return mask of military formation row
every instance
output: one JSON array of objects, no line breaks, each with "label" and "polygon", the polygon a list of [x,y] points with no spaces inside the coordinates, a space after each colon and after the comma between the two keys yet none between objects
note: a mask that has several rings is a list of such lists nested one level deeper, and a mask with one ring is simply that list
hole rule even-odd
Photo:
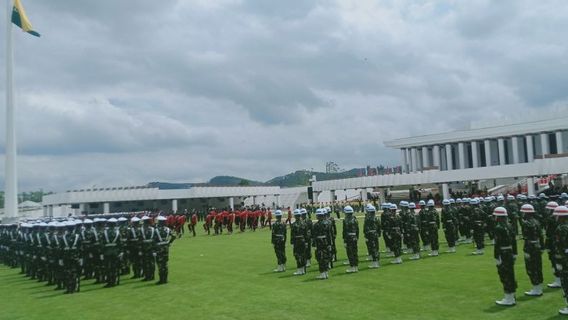
[{"label": "military formation row", "polygon": [[70,219],[63,221],[37,221],[30,223],[0,225],[0,261],[11,268],[21,268],[21,273],[33,280],[55,286],[55,290],[65,289],[65,293],[72,293],[80,291],[81,276],[84,280],[95,279],[95,283],[106,283],[105,287],[112,287],[120,284],[120,277],[133,274],[132,278],[142,278],[144,282],[154,280],[156,263],[159,270],[159,284],[167,283],[168,271],[169,247],[175,236],[166,225],[166,217],[157,216],[155,226],[150,216],[136,217],[120,217],[116,218]]},{"label": "military formation row", "polygon": [[[517,287],[514,272],[514,264],[517,254],[517,235],[520,228],[524,242],[524,253],[526,270],[533,286],[530,291],[524,293],[528,296],[539,296],[543,295],[542,252],[546,249],[554,271],[555,281],[547,286],[554,288],[563,288],[566,298],[568,294],[568,217],[568,208],[548,199],[542,194],[538,197],[533,196],[470,198],[444,200],[441,215],[436,211],[434,201],[430,200],[420,211],[415,212],[416,204],[403,201],[399,203],[400,213],[396,205],[385,203],[381,205],[383,212],[379,218],[373,205],[366,205],[363,231],[371,264],[369,268],[379,268],[379,236],[383,235],[387,250],[396,258],[390,263],[401,264],[401,248],[403,244],[412,251],[411,260],[420,259],[420,238],[423,244],[423,249],[430,250],[430,256],[438,256],[438,230],[441,223],[450,254],[456,252],[456,242],[471,243],[473,235],[476,248],[474,255],[484,254],[485,233],[493,241],[496,264],[505,294],[503,299],[495,302],[500,305],[509,306],[516,304],[515,294]],[[337,232],[328,207],[316,210],[317,222],[313,224],[309,219],[302,219],[302,210],[295,210],[296,221],[292,224],[290,239],[297,265],[296,275],[303,275],[310,265],[311,251],[314,246],[320,272],[317,279],[328,279],[330,270],[337,259],[335,240]],[[358,252],[359,226],[352,207],[345,206],[342,236],[350,267],[345,271],[352,274],[358,271]],[[276,221],[273,226],[272,241],[276,254],[278,266],[274,272],[285,272],[286,257],[285,250],[287,235],[285,224],[281,220],[282,212],[276,211]],[[568,194],[561,194],[558,199],[568,202]],[[568,307],[560,310],[561,314],[568,314]]]}]

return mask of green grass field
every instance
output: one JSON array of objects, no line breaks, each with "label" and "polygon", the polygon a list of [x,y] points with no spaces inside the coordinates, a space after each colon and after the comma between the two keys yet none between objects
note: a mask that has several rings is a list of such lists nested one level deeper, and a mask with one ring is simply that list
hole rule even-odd
[{"label": "green grass field", "polygon": [[[460,245],[456,254],[442,254],[438,257],[412,261],[405,260],[402,265],[389,265],[390,258],[381,257],[381,269],[369,270],[365,258],[366,249],[362,238],[359,244],[361,261],[359,274],[346,274],[342,263],[346,257],[340,238],[337,243],[341,261],[330,273],[330,280],[316,281],[317,265],[312,266],[307,275],[299,277],[291,275],[296,266],[291,251],[287,246],[288,271],[284,273],[272,273],[276,263],[268,229],[257,231],[218,236],[199,235],[195,238],[185,236],[173,244],[170,261],[170,283],[164,286],[124,279],[119,287],[106,289],[89,281],[82,283],[81,293],[67,295],[19,275],[18,270],[0,267],[0,319],[153,319],[402,319],[553,319],[559,317],[556,312],[563,304],[560,289],[545,289],[545,295],[539,298],[526,298],[522,292],[531,288],[520,255],[516,265],[516,274],[519,285],[517,306],[509,308],[496,306],[494,300],[502,298],[502,291],[494,263],[491,245],[484,256],[470,256],[471,245]],[[544,257],[545,283],[552,280],[549,261]],[[441,253],[447,248],[443,243]]]}]

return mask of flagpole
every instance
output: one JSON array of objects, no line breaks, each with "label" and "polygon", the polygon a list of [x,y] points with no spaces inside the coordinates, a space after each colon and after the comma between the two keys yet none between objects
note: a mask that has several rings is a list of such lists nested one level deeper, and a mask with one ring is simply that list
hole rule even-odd
[{"label": "flagpole", "polygon": [[13,7],[13,0],[7,0],[7,15],[6,20],[7,24],[6,35],[6,136],[5,153],[6,157],[5,162],[5,172],[4,217],[3,222],[11,222],[17,220],[18,215],[17,188],[16,141],[15,115],[14,104],[13,71],[12,23],[11,18]]}]

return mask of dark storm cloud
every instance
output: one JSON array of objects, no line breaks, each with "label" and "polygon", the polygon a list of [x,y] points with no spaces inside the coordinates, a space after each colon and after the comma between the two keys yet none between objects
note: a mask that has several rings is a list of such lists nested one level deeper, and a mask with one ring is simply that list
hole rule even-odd
[{"label": "dark storm cloud", "polygon": [[564,2],[502,1],[310,1],[284,2],[228,0],[170,1],[104,1],[28,0],[24,3],[35,28],[43,35],[38,39],[15,32],[16,73],[21,181],[24,188],[60,189],[92,185],[142,184],[152,180],[203,181],[217,174],[230,174],[262,180],[298,169],[323,169],[325,161],[334,160],[344,167],[398,163],[399,152],[385,148],[382,141],[407,136],[467,128],[471,122],[491,121],[517,115],[566,111],[568,74],[565,37],[567,7]]}]

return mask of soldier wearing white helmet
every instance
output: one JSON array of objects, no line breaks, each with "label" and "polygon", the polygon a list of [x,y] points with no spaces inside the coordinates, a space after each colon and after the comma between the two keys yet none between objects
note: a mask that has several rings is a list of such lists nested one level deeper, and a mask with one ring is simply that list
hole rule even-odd
[{"label": "soldier wearing white helmet", "polygon": [[316,258],[318,262],[320,275],[316,278],[321,280],[328,279],[329,275],[329,271],[331,263],[331,227],[328,220],[325,219],[325,213],[324,209],[316,209],[316,216],[318,220],[313,226],[312,232],[313,240],[314,244],[316,248]]},{"label": "soldier wearing white helmet", "polygon": [[332,232],[331,234],[332,240],[332,244],[331,248],[332,252],[332,259],[331,268],[333,268],[333,262],[337,262],[337,250],[336,246],[337,228],[335,220],[333,216],[331,215],[332,211],[330,207],[326,207],[325,210],[325,216],[327,220],[328,220],[331,227]]},{"label": "soldier wearing white helmet", "polygon": [[104,258],[103,249],[103,235],[106,219],[98,217],[93,220],[95,229],[95,241],[93,245],[93,255],[95,260],[94,269],[95,284],[104,283],[106,274],[105,268],[106,269]]},{"label": "soldier wearing white helmet", "polygon": [[420,259],[420,218],[419,214],[415,211],[416,207],[415,202],[409,202],[409,213],[411,217],[409,220],[409,227],[408,225],[409,233],[408,237],[409,239],[409,247],[412,251],[413,255],[408,258],[411,260],[416,260]]},{"label": "soldier wearing white helmet", "polygon": [[431,240],[429,224],[429,217],[427,211],[426,203],[424,200],[420,200],[419,203],[420,233],[420,237],[422,241],[422,251],[431,251]]},{"label": "soldier wearing white helmet", "polygon": [[442,201],[443,206],[441,214],[441,220],[444,232],[445,237],[449,248],[447,252],[452,253],[456,253],[456,248],[457,220],[457,216],[455,216],[455,211],[451,207],[451,203],[447,198]]},{"label": "soldier wearing white helmet", "polygon": [[435,208],[435,203],[433,199],[429,199],[427,203],[426,215],[425,220],[428,222],[427,225],[430,242],[430,246],[431,250],[429,256],[438,256],[439,254],[438,252],[439,248],[438,231],[440,227],[440,218],[436,209]]},{"label": "soldier wearing white helmet", "polygon": [[399,215],[396,214],[397,210],[397,206],[395,204],[391,204],[391,213],[392,215],[389,227],[390,231],[391,244],[392,248],[391,248],[395,259],[390,262],[396,264],[402,264],[402,257],[401,259],[402,252],[401,248],[402,242],[402,222]]},{"label": "soldier wearing white helmet", "polygon": [[554,239],[558,225],[556,218],[553,213],[556,208],[558,207],[558,203],[554,201],[549,201],[546,205],[542,216],[538,217],[539,216],[534,217],[541,222],[543,227],[545,231],[545,247],[548,254],[549,259],[551,263],[553,272],[555,278],[554,282],[548,284],[547,286],[550,288],[561,288],[560,270],[557,269],[558,264],[557,261],[557,256],[558,252],[555,246],[555,241]]},{"label": "soldier wearing white helmet", "polygon": [[524,241],[524,245],[523,249],[524,253],[526,271],[533,286],[531,290],[524,294],[528,296],[540,296],[543,294],[542,285],[543,281],[542,264],[542,248],[544,248],[544,240],[541,227],[539,221],[534,216],[535,210],[533,206],[529,204],[524,204],[520,210],[523,214],[522,227],[522,233]]},{"label": "soldier wearing white helmet", "polygon": [[155,236],[155,228],[151,224],[151,218],[145,214],[141,219],[143,224],[140,228],[140,234],[142,245],[142,271],[143,277],[142,281],[151,281],[155,279],[155,255],[153,243],[153,240]]},{"label": "soldier wearing white helmet", "polygon": [[312,244],[311,246],[312,241],[312,237],[313,223],[309,216],[307,215],[307,211],[305,208],[301,208],[300,211],[303,220],[306,226],[307,233],[307,237],[306,240],[308,244],[306,247],[305,260],[306,258],[306,267],[310,267],[311,265],[312,251]]},{"label": "soldier wearing white helmet", "polygon": [[307,241],[308,237],[308,232],[307,227],[305,223],[301,218],[301,213],[300,209],[295,209],[293,212],[294,217],[294,221],[291,226],[291,230],[290,243],[293,249],[293,253],[297,263],[297,270],[293,275],[304,275],[306,272],[306,247],[309,251],[310,243]]},{"label": "soldier wearing white helmet", "polygon": [[119,256],[122,251],[122,245],[119,227],[118,227],[116,218],[111,218],[107,220],[107,225],[103,232],[103,236],[102,240],[104,249],[103,250],[105,264],[106,278],[106,283],[105,287],[113,287],[119,284],[120,280],[120,258]]},{"label": "soldier wearing white helmet", "polygon": [[483,203],[479,206],[482,211],[484,211],[484,212],[486,216],[485,221],[485,225],[484,230],[487,234],[489,238],[492,242],[493,245],[494,243],[494,238],[495,220],[493,216],[493,211],[496,206],[495,205],[492,201],[493,198],[490,196],[483,198]]},{"label": "soldier wearing white helmet", "polygon": [[392,222],[395,215],[396,211],[391,210],[391,203],[383,203],[381,206],[383,212],[381,216],[381,220],[383,233],[386,249],[386,257],[393,257],[392,248],[393,248],[392,239]]},{"label": "soldier wearing white helmet", "polygon": [[471,254],[476,255],[480,255],[484,254],[484,237],[486,221],[487,219],[485,213],[479,207],[479,200],[475,199],[470,199],[470,215],[472,220],[473,234],[474,242],[475,240],[476,250]]},{"label": "soldier wearing white helmet", "polygon": [[364,223],[363,230],[369,255],[372,262],[369,266],[369,268],[379,268],[379,239],[381,232],[381,223],[379,217],[376,216],[376,209],[372,204],[368,204],[365,209],[366,213]]},{"label": "soldier wearing white helmet", "polygon": [[565,302],[567,306],[559,310],[559,313],[563,315],[568,315],[568,207],[564,206],[559,206],[554,209],[554,215],[558,222],[555,232],[555,240],[554,245],[556,249],[558,258],[556,262],[561,280],[561,286],[563,290]]},{"label": "soldier wearing white helmet", "polygon": [[510,195],[507,195],[505,203],[503,206],[507,209],[508,213],[508,218],[513,230],[513,231],[516,237],[519,233],[519,223],[523,223],[520,221],[521,215],[519,209],[520,208],[516,201],[514,196]]},{"label": "soldier wearing white helmet", "polygon": [[272,230],[271,242],[274,248],[277,260],[277,268],[272,271],[276,272],[284,272],[286,269],[286,259],[285,248],[287,231],[286,230],[286,224],[282,222],[282,210],[276,210],[274,214],[276,220],[273,225]]},{"label": "soldier wearing white helmet", "polygon": [[141,237],[142,232],[140,227],[140,223],[141,219],[135,216],[130,219],[130,226],[127,233],[127,251],[130,263],[131,263],[133,275],[130,279],[139,279],[142,275],[142,255],[143,255],[141,243],[142,238]]},{"label": "soldier wearing white helmet", "polygon": [[410,221],[412,218],[411,214],[409,212],[409,202],[407,201],[400,201],[399,204],[401,209],[399,213],[400,219],[401,219],[402,229],[402,249],[403,253],[407,253],[407,250],[409,246],[409,237],[410,229],[409,231]]},{"label": "soldier wearing white helmet", "polygon": [[496,301],[496,304],[503,306],[512,306],[516,304],[515,294],[517,287],[514,270],[514,264],[517,254],[517,243],[512,229],[507,220],[507,210],[503,207],[498,207],[494,209],[493,215],[496,222],[495,229],[495,237],[494,256],[496,263],[499,276],[503,286],[504,294],[505,294],[503,299]]},{"label": "soldier wearing white helmet", "polygon": [[348,273],[353,273],[358,272],[358,251],[357,244],[359,236],[359,226],[357,220],[353,215],[354,211],[351,206],[345,206],[343,212],[344,210],[345,217],[343,221],[343,239],[350,267],[345,271]]}]

